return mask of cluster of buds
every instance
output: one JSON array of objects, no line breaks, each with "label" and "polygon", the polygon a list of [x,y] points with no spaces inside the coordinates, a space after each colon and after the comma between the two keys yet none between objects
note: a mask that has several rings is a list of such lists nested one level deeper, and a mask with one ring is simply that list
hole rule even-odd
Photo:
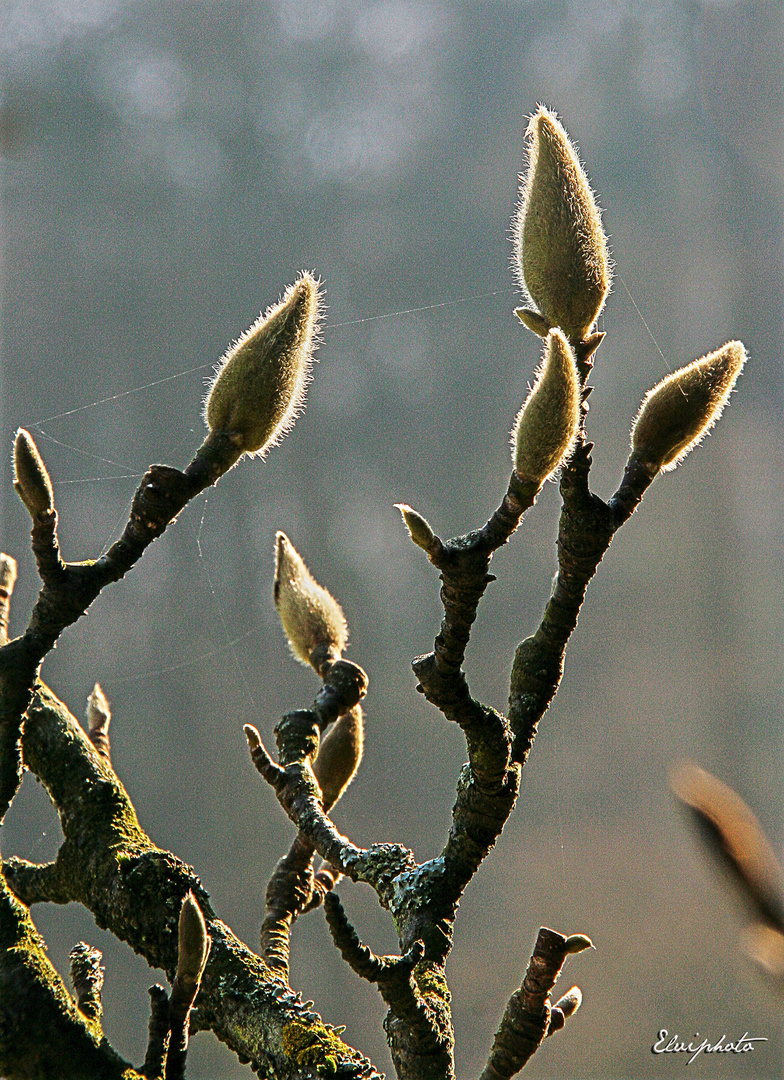
[{"label": "cluster of buds", "polygon": [[[514,225],[516,267],[520,283],[534,306],[517,310],[517,315],[528,328],[545,339],[545,355],[536,383],[519,415],[512,434],[514,469],[521,481],[541,484],[569,457],[578,437],[582,388],[575,364],[575,350],[589,349],[598,338],[590,336],[610,288],[611,272],[607,242],[594,194],[571,141],[554,113],[540,106],[528,126],[528,163]],[[735,341],[671,374],[646,395],[632,429],[632,455],[651,476],[674,467],[699,443],[720,416],[747,358],[742,343]]]},{"label": "cluster of buds", "polygon": [[[339,660],[348,640],[348,627],[340,605],[325,588],[318,584],[289,539],[282,531],[276,535],[273,599],[293,655],[303,663],[311,666],[320,674],[324,674],[324,662]],[[361,709],[358,705],[339,717],[322,742],[313,766],[314,773],[321,789],[324,808],[328,811],[338,800],[351,782],[361,761],[363,750],[363,725]]]}]

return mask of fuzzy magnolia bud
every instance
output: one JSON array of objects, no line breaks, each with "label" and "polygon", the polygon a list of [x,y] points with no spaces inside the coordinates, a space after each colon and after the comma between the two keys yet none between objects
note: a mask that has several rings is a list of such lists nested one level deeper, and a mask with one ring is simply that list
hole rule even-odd
[{"label": "fuzzy magnolia bud", "polygon": [[54,506],[52,485],[44,463],[30,434],[25,429],[19,428],[16,434],[14,450],[14,487],[33,518],[43,512],[52,510]]},{"label": "fuzzy magnolia bud", "polygon": [[348,637],[346,621],[340,606],[328,592],[316,582],[286,535],[280,531],[276,535],[276,558],[274,592],[274,602],[294,656],[306,665],[311,663],[311,655],[318,646],[324,646],[339,653],[344,650]]},{"label": "fuzzy magnolia bud", "polygon": [[303,273],[296,283],[288,288],[282,300],[273,306],[250,327],[227,352],[216,369],[216,374],[205,403],[205,419],[211,431],[228,433],[234,436],[243,452],[263,454],[290,430],[302,405],[312,363],[319,311],[318,283],[309,273]]},{"label": "fuzzy magnolia bud", "polygon": [[547,335],[544,358],[533,388],[517,417],[512,433],[513,460],[515,472],[521,481],[535,483],[541,486],[572,450],[579,425],[581,395],[579,378],[573,353],[564,335],[557,329]]},{"label": "fuzzy magnolia bud", "polygon": [[[515,244],[521,282],[546,321],[561,327],[570,340],[579,341],[585,337],[600,312],[611,284],[611,274],[606,240],[594,196],[574,148],[554,113],[541,106],[531,119],[527,130],[529,161],[515,222]],[[542,330],[526,316],[523,321],[538,334]]]},{"label": "fuzzy magnolia bud", "polygon": [[396,508],[400,511],[412,541],[423,550],[428,551],[432,547],[435,537],[431,527],[425,518],[406,504],[395,504]]},{"label": "fuzzy magnolia bud", "polygon": [[349,785],[355,774],[361,761],[363,750],[363,719],[361,707],[357,705],[353,709],[339,717],[322,742],[316,759],[313,766],[313,770],[322,792],[324,809],[328,812],[335,804]]},{"label": "fuzzy magnolia bud", "polygon": [[673,469],[701,441],[721,415],[746,360],[746,352],[741,342],[733,340],[718,350],[699,359],[669,375],[645,396],[632,430],[631,444],[636,457],[652,472]]},{"label": "fuzzy magnolia bud", "polygon": [[180,982],[196,986],[200,983],[210,950],[211,942],[203,916],[193,893],[189,892],[183,901],[179,917],[177,977]]}]

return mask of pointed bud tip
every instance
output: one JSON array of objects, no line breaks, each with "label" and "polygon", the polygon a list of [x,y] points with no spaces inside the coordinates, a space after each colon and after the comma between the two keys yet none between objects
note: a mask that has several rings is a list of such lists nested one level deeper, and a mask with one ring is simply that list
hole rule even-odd
[{"label": "pointed bud tip", "polygon": [[551,476],[572,451],[579,427],[581,394],[579,377],[573,352],[562,331],[554,329],[547,335],[543,360],[534,385],[517,417],[512,434],[513,459],[515,472],[521,481],[541,485]]},{"label": "pointed bud tip", "polygon": [[672,470],[698,445],[720,417],[747,359],[746,351],[740,340],[731,342],[667,376],[646,395],[633,425],[631,443],[635,455],[651,472]]},{"label": "pointed bud tip", "polygon": [[278,303],[269,308],[229,349],[219,363],[205,402],[204,417],[211,431],[227,432],[235,437],[243,452],[262,456],[291,429],[303,405],[316,345],[321,304],[318,280],[304,271]]},{"label": "pointed bud tip", "polygon": [[341,607],[328,591],[318,584],[310,573],[301,557],[285,533],[277,532],[275,540],[276,557],[273,598],[293,654],[300,662],[312,666],[312,654],[320,645],[341,654],[345,648],[348,638],[348,629]]}]

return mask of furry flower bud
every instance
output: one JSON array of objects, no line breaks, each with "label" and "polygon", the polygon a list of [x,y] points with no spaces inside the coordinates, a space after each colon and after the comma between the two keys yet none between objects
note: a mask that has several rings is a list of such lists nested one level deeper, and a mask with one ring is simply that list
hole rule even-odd
[{"label": "furry flower bud", "polygon": [[340,716],[322,741],[318,754],[313,766],[313,770],[322,792],[324,808],[328,813],[345,791],[356,773],[363,754],[363,716],[361,706],[357,705],[348,712]]},{"label": "furry flower bud", "polygon": [[293,653],[302,663],[310,664],[313,651],[319,646],[325,646],[341,654],[348,640],[348,628],[341,608],[328,591],[316,582],[286,535],[279,531],[276,535],[276,559],[274,589],[274,602]]},{"label": "furry flower bud", "polygon": [[189,892],[184,899],[179,916],[177,978],[183,983],[198,986],[205,968],[211,945],[211,940],[206,928],[205,920],[193,893]]},{"label": "furry flower bud", "polygon": [[54,509],[53,491],[48,473],[38,450],[30,434],[25,429],[19,428],[16,434],[14,450],[14,487],[33,518],[40,513]]},{"label": "furry flower bud", "polygon": [[433,547],[435,537],[432,529],[425,518],[406,504],[394,504],[401,514],[412,541],[423,550],[428,551]]},{"label": "furry flower bud", "polygon": [[[600,313],[611,284],[611,273],[605,235],[593,193],[575,150],[555,114],[541,106],[531,119],[527,130],[529,161],[514,225],[516,256],[521,283],[547,322],[561,327],[571,341],[580,341],[585,337]],[[538,334],[542,331],[527,316],[522,320]]]},{"label": "furry flower bud", "polygon": [[720,349],[701,358],[667,376],[645,396],[633,426],[630,442],[635,455],[651,472],[672,470],[707,434],[721,415],[746,360],[746,352],[741,342],[733,340]]},{"label": "furry flower bud", "polygon": [[220,362],[205,404],[204,415],[210,430],[230,433],[236,437],[243,452],[262,455],[290,430],[301,408],[310,374],[319,314],[318,282],[309,274],[304,272],[295,283],[287,289],[283,299],[268,309],[230,348]]},{"label": "furry flower bud", "polygon": [[546,340],[544,358],[533,388],[518,415],[512,433],[513,461],[516,474],[522,482],[532,482],[541,486],[572,450],[579,425],[581,394],[580,383],[573,352],[561,331],[556,329],[549,333]]}]

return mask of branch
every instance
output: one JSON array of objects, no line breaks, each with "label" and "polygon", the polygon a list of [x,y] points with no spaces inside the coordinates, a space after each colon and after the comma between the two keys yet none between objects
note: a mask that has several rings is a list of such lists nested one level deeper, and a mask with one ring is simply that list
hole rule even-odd
[{"label": "branch", "polygon": [[509,705],[509,721],[514,734],[513,760],[524,765],[534,740],[538,724],[553,698],[561,679],[566,645],[577,624],[578,615],[589,583],[608,548],[614,534],[632,514],[655,475],[632,456],[628,461],[621,485],[607,504],[591,493],[588,484],[592,445],[583,438],[569,463],[562,470],[560,485],[563,505],[560,517],[557,547],[558,570],[551,595],[538,630],[517,647],[512,670]]},{"label": "branch", "polygon": [[74,1004],[62,980],[48,959],[43,942],[35,928],[26,907],[15,898],[0,874],[0,1073],[8,1080],[35,1080],[62,1075],[63,1061],[69,1061],[69,1080],[142,1080],[141,1076],[116,1054],[103,1037],[98,1012],[88,1009],[82,1011]]},{"label": "branch", "polygon": [[155,984],[149,988],[150,1002],[150,1016],[148,1034],[148,1045],[144,1063],[141,1070],[142,1074],[149,1080],[160,1080],[164,1072],[169,1036],[169,1002],[167,993],[161,985]]},{"label": "branch", "polygon": [[297,916],[307,909],[314,894],[315,880],[313,865],[314,848],[309,842],[297,835],[288,853],[277,864],[270,879],[266,894],[266,913],[261,930],[262,955],[267,964],[287,981],[289,970],[289,952],[291,927]]},{"label": "branch", "polygon": [[383,906],[388,907],[392,900],[393,882],[399,873],[414,869],[416,864],[410,851],[400,845],[378,844],[362,850],[339,833],[324,809],[322,792],[310,762],[318,751],[321,733],[327,725],[354,708],[366,691],[368,677],[360,667],[345,660],[328,660],[318,668],[325,682],[310,709],[293,711],[285,715],[275,728],[280,764],[274,762],[263,745],[259,732],[253,725],[245,725],[244,729],[254,765],[266,781],[272,786],[281,805],[300,832],[302,840],[310,844],[330,866],[354,880],[368,883],[375,889]]},{"label": "branch", "polygon": [[545,1037],[562,1027],[566,1018],[577,1010],[582,997],[576,987],[571,989],[552,1009],[549,998],[567,954],[591,947],[590,940],[581,935],[574,935],[569,938],[542,926],[539,932],[534,950],[522,985],[511,997],[494,1040],[489,1060],[479,1080],[507,1080],[521,1070],[538,1048]]},{"label": "branch", "polygon": [[[495,579],[487,573],[494,550],[505,544],[517,527],[524,512],[533,505],[541,485],[534,482],[523,482],[512,472],[507,491],[500,505],[481,530],[443,542],[434,535],[425,521],[402,503],[400,507],[414,542],[425,547],[428,558],[441,573],[444,615],[433,653],[416,661],[428,677],[422,689],[429,701],[432,695],[437,696],[440,683],[460,670],[480,600],[488,584]],[[419,670],[414,669],[423,682]]]},{"label": "branch", "polygon": [[323,808],[320,789],[309,760],[312,747],[317,744],[318,726],[315,711],[301,710],[285,715],[276,729],[279,742],[293,760],[284,768],[274,762],[262,744],[258,730],[251,725],[245,725],[244,729],[253,763],[261,775],[273,788],[282,807],[304,837],[328,864],[353,880],[365,882],[374,888],[383,906],[389,907],[392,901],[395,880],[398,874],[416,869],[411,851],[399,845],[376,844],[367,849],[360,849],[339,833]]},{"label": "branch", "polygon": [[335,944],[346,962],[362,978],[377,985],[383,998],[394,1014],[404,1020],[421,1035],[432,1036],[434,1026],[428,1014],[427,1005],[418,993],[411,977],[414,968],[423,960],[425,953],[424,943],[418,939],[403,956],[377,956],[366,946],[361,943],[336,894],[330,892],[325,899],[324,906],[328,925]]},{"label": "branch", "polygon": [[292,991],[215,916],[207,894],[191,868],[153,844],[142,829],[123,786],[64,705],[41,683],[24,725],[24,762],[41,778],[59,811],[65,839],[55,862],[64,883],[58,897],[79,901],[93,913],[97,922],[146,958],[151,967],[164,969],[173,981],[177,965],[178,940],[177,921],[183,898],[192,890],[204,915],[212,944],[190,1030],[210,1029],[233,1050],[252,1062],[263,1074],[281,1080],[308,1075],[287,1034],[297,1024],[313,1031],[316,1042],[309,1064],[327,1057],[338,1062],[345,1077],[379,1077],[368,1061],[344,1043]]},{"label": "branch", "polygon": [[[184,472],[168,466],[154,465],[146,473],[132,501],[129,519],[119,540],[97,561],[67,564],[62,560],[57,535],[57,517],[47,473],[29,434],[19,431],[16,443],[16,471],[20,474],[20,460],[36,466],[21,484],[17,478],[16,486],[32,515],[32,548],[43,584],[24,636],[0,647],[0,817],[1,821],[22,780],[20,735],[23,719],[32,699],[35,680],[43,660],[65,628],[81,617],[106,585],[123,577],[191,499],[213,483],[237,461],[242,452],[235,436],[224,432],[211,432]],[[0,630],[5,634],[8,598],[10,594],[8,567],[5,563],[6,598],[0,597]]]},{"label": "branch", "polygon": [[[269,965],[280,973],[283,978],[288,979],[290,934],[293,924],[299,916],[320,906],[328,892],[333,889],[341,876],[340,871],[325,862],[316,874],[313,869],[315,849],[310,841],[298,834],[287,854],[280,860],[272,874],[266,893],[266,912],[261,931],[262,955]],[[363,745],[363,716],[361,706],[357,704],[338,718],[321,744],[312,770],[321,790],[324,809],[328,813],[339,799],[353,777],[361,760]]]}]

